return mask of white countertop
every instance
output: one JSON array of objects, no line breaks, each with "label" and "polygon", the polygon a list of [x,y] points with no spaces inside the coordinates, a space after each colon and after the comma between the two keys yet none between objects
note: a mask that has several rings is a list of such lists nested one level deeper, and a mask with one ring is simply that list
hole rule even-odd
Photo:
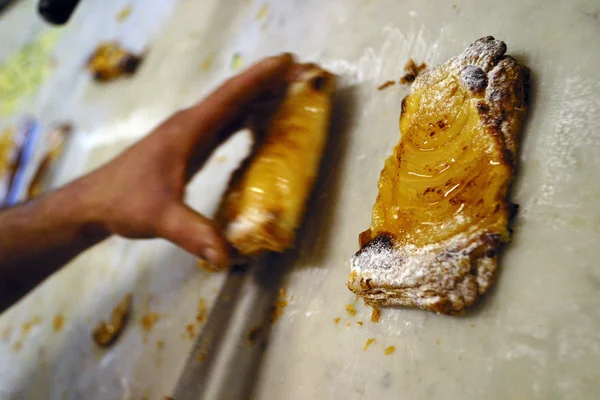
[{"label": "white countertop", "polygon": [[[232,72],[232,55],[239,52],[245,64],[276,52],[293,51],[303,60],[316,61],[340,75],[331,146],[296,252],[267,260],[275,272],[269,283],[250,278],[231,331],[208,398],[318,399],[596,399],[600,390],[600,223],[600,80],[600,1],[507,0],[503,2],[429,0],[236,1],[84,0],[69,25],[62,30],[54,52],[55,68],[41,88],[13,115],[1,118],[0,129],[25,113],[36,115],[45,127],[68,120],[76,127],[55,183],[62,184],[109,159],[174,111],[196,101]],[[369,322],[370,311],[345,286],[350,257],[357,249],[357,234],[368,227],[381,166],[399,138],[398,122],[400,103],[409,87],[396,85],[380,92],[375,89],[386,80],[398,80],[409,57],[432,66],[462,52],[469,43],[487,34],[507,42],[509,52],[532,71],[531,103],[521,142],[519,171],[510,199],[520,206],[514,225],[514,241],[505,248],[496,285],[490,294],[463,317],[449,317],[412,309],[382,309],[380,323]],[[210,307],[225,276],[200,271],[193,257],[161,240],[135,242],[113,238],[85,253],[0,317],[0,397],[10,399],[140,399],[158,399],[172,391],[192,344],[185,326],[195,321],[197,302],[202,298]],[[93,84],[82,66],[97,42],[116,37],[133,50],[147,50],[146,59],[135,77],[104,85]],[[189,188],[189,203],[204,213],[212,213],[227,177],[248,147],[248,136],[240,135],[221,148]],[[34,14],[33,1],[22,0],[0,17],[0,63],[47,28]],[[96,348],[89,333],[98,320],[105,319],[122,294],[132,292],[134,300],[132,319],[118,342],[108,351]],[[281,286],[289,303],[278,320],[249,348],[246,334]],[[161,316],[150,331],[144,330],[139,319],[153,311]],[[123,22],[116,21],[116,13],[129,3],[133,14]],[[57,315],[64,317],[64,327],[57,332],[53,326]],[[351,317],[344,308],[354,303],[357,313]],[[383,354],[388,345],[396,348],[392,355]],[[376,340],[365,352],[363,348],[369,338]],[[196,333],[203,324],[193,324]]]}]

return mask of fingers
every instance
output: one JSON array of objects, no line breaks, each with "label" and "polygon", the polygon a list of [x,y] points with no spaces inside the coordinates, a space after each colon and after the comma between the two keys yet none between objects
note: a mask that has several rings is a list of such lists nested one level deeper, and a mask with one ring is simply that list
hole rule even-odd
[{"label": "fingers", "polygon": [[221,269],[228,268],[230,261],[229,250],[229,246],[221,231],[214,222],[206,218],[189,207],[183,204],[175,203],[166,211],[164,215],[156,224],[155,228],[157,236],[165,239],[193,254],[204,259],[210,263],[216,268]]},{"label": "fingers", "polygon": [[287,53],[282,55],[264,59],[251,67],[244,72],[228,80],[213,92],[202,102],[182,112],[180,116],[183,121],[185,134],[194,146],[203,146],[208,144],[214,147],[225,138],[218,135],[227,126],[242,115],[253,102],[264,93],[271,90],[275,87],[284,84],[286,74],[293,64],[293,56]]},{"label": "fingers", "polygon": [[[212,152],[212,148],[208,148],[201,146],[197,146],[190,152],[188,152],[186,156],[188,160],[186,170],[185,181],[189,182],[193,177],[202,167]],[[241,130],[244,126],[245,120],[241,118],[237,118],[230,122],[230,124],[224,127],[221,132],[217,133],[222,137],[227,137],[233,133]]]}]

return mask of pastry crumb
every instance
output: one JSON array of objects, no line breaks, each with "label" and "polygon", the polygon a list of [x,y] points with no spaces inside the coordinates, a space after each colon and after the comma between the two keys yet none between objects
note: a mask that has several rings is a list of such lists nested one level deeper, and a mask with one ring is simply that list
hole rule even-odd
[{"label": "pastry crumb", "polygon": [[132,9],[131,5],[127,5],[120,10],[117,15],[116,18],[118,22],[122,22],[124,21],[130,16]]},{"label": "pastry crumb", "polygon": [[356,322],[359,326],[363,326],[363,322],[362,321],[358,321]]},{"label": "pastry crumb", "polygon": [[340,317],[336,317],[338,318],[334,318],[334,320],[335,324],[339,324],[340,320]]},{"label": "pastry crumb", "polygon": [[218,271],[216,270],[210,263],[203,259],[197,259],[197,263],[196,264],[198,268],[206,272],[211,273]]},{"label": "pastry crumb", "polygon": [[399,82],[402,84],[412,83],[418,76],[422,71],[426,69],[427,66],[424,62],[417,66],[411,57],[404,67],[404,70],[408,72],[402,77],[401,77]]},{"label": "pastry crumb", "polygon": [[221,164],[227,161],[227,156],[223,155],[219,155],[221,156],[216,156],[214,160],[215,163]]},{"label": "pastry crumb", "polygon": [[255,20],[260,20],[264,18],[268,13],[269,9],[269,5],[264,3],[258,11],[255,17]]},{"label": "pastry crumb", "polygon": [[146,332],[150,332],[153,328],[156,323],[160,318],[159,314],[152,312],[151,312],[142,316],[140,320],[140,324],[142,327]]},{"label": "pastry crumb", "polygon": [[114,308],[111,313],[110,319],[107,321],[100,321],[92,332],[92,337],[96,344],[101,347],[109,347],[117,340],[128,321],[132,302],[132,295],[127,293],[123,298]]},{"label": "pastry crumb", "polygon": [[371,316],[370,318],[371,322],[376,323],[378,323],[380,319],[380,312],[379,308],[373,306]]},{"label": "pastry crumb", "polygon": [[389,355],[395,352],[395,346],[390,346],[388,347],[387,347],[385,351],[385,355]]},{"label": "pastry crumb", "polygon": [[345,308],[349,315],[352,317],[356,315],[356,310],[353,304],[347,304]]},{"label": "pastry crumb", "polygon": [[22,324],[22,326],[23,334],[27,334],[31,329],[34,326],[40,324],[41,320],[42,319],[38,316],[36,316],[31,319],[32,320],[26,321]]},{"label": "pastry crumb", "polygon": [[381,91],[395,84],[397,82],[390,80],[389,80],[378,86],[377,90]]},{"label": "pastry crumb", "polygon": [[190,323],[191,324],[187,324],[185,328],[185,337],[190,338],[188,339],[193,340],[195,337],[196,336],[195,325]]},{"label": "pastry crumb", "polygon": [[280,290],[279,288],[279,293],[278,298],[274,305],[272,309],[271,318],[271,322],[275,322],[280,318],[283,313],[283,311],[288,304],[288,302],[286,298],[286,290],[282,288]]},{"label": "pastry crumb", "polygon": [[363,351],[367,351],[368,347],[375,343],[375,338],[369,338],[366,342],[364,346]]},{"label": "pastry crumb", "polygon": [[59,313],[54,317],[53,324],[53,328],[54,332],[58,333],[58,332],[62,331],[64,324],[64,319],[63,315]]},{"label": "pastry crumb", "polygon": [[196,321],[199,324],[204,322],[205,321],[208,314],[208,311],[204,298],[200,298],[197,304],[197,308]]}]

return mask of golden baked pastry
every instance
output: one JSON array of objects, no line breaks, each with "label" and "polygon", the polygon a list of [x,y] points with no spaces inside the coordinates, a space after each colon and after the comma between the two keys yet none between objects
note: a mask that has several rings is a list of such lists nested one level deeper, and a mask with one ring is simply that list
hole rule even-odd
[{"label": "golden baked pastry", "polygon": [[142,61],[142,57],[131,53],[124,49],[117,42],[104,42],[99,45],[88,61],[86,66],[92,73],[96,81],[103,82],[111,81],[122,76],[134,74]]},{"label": "golden baked pastry", "polygon": [[517,139],[526,110],[525,102],[527,70],[506,54],[506,44],[489,36],[473,42],[463,53],[444,64],[421,74],[413,84],[410,95],[403,100],[400,122],[402,136],[392,155],[386,161],[379,180],[379,193],[373,209],[371,227],[360,235],[360,250],[353,257],[348,287],[370,304],[411,306],[447,314],[460,313],[488,289],[493,281],[497,266],[497,252],[500,245],[509,240],[508,224],[512,206],[506,198],[515,168]]},{"label": "golden baked pastry", "polygon": [[222,202],[217,219],[224,228],[227,238],[243,256],[256,256],[268,251],[280,252],[293,245],[296,229],[301,223],[307,201],[317,174],[328,135],[332,96],[335,86],[335,77],[330,73],[312,64],[299,66],[294,80],[289,86],[283,100],[268,123],[264,134],[260,135],[253,151],[249,158],[234,175]]}]

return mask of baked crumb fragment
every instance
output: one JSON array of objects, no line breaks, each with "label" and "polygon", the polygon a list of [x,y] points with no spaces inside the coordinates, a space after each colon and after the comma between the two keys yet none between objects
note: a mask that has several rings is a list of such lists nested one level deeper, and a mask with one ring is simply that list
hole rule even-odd
[{"label": "baked crumb fragment", "polygon": [[[219,270],[214,267],[208,262],[205,260],[201,259],[197,259],[196,264],[198,268],[210,274],[211,273],[219,271]],[[204,277],[208,277],[209,275],[208,274]]]},{"label": "baked crumb fragment", "polygon": [[404,65],[404,70],[408,72],[402,77],[400,79],[400,84],[405,84],[412,83],[418,76],[422,71],[426,69],[426,63],[421,63],[418,67],[411,57],[408,62]]},{"label": "baked crumb fragment", "polygon": [[279,291],[278,299],[277,300],[273,306],[271,316],[271,322],[276,322],[283,313],[283,311],[288,304],[289,304],[287,299],[286,290],[282,288]]},{"label": "baked crumb fragment", "polygon": [[151,312],[142,316],[140,320],[140,323],[142,327],[146,332],[150,332],[154,326],[155,324],[160,318],[159,314],[152,312]]},{"label": "baked crumb fragment", "polygon": [[131,5],[127,5],[120,10],[117,15],[116,18],[118,22],[124,22],[130,15],[132,11],[132,7]]},{"label": "baked crumb fragment", "polygon": [[59,313],[54,317],[53,324],[53,328],[54,332],[58,333],[58,332],[62,331],[64,324],[64,317],[63,315]]},{"label": "baked crumb fragment", "polygon": [[353,304],[347,304],[345,308],[349,315],[352,317],[356,315],[356,310]]},{"label": "baked crumb fragment", "polygon": [[92,338],[97,345],[101,347],[108,347],[115,343],[123,330],[128,320],[132,301],[132,294],[127,294],[117,305],[113,310],[109,322],[101,321],[92,332]]},{"label": "baked crumb fragment", "polygon": [[371,322],[376,323],[378,323],[380,319],[380,311],[378,307],[373,306],[372,309],[371,317],[370,318]]},{"label": "baked crumb fragment", "polygon": [[199,324],[204,322],[205,321],[208,314],[208,309],[205,302],[204,298],[200,298],[198,302],[197,307],[196,322]]},{"label": "baked crumb fragment", "polygon": [[395,84],[397,82],[390,80],[387,81],[380,85],[380,86],[376,89],[380,91],[385,89]]}]

